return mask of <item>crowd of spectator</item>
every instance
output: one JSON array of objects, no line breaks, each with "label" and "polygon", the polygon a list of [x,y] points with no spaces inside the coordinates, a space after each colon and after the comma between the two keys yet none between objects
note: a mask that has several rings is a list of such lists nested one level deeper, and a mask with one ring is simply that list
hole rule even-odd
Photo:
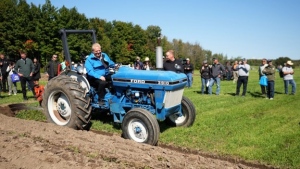
[{"label": "crowd of spectator", "polygon": [[[235,61],[231,64],[230,62],[226,62],[226,66],[224,66],[220,63],[219,63],[217,58],[214,57],[212,65],[208,65],[208,61],[204,60],[201,69],[200,67],[201,87],[201,94],[207,94],[212,95],[212,86],[216,83],[216,90],[215,94],[218,95],[220,94],[221,84],[221,80],[233,80],[233,83],[237,83],[236,88],[235,96],[240,96],[245,97],[247,92],[247,87],[250,69],[251,68],[249,64],[247,64],[247,58],[240,61]],[[266,84],[260,84],[262,96],[268,99],[273,100],[275,91],[275,76],[276,72],[279,72],[284,82],[284,88],[285,94],[289,94],[288,89],[290,84],[292,86],[291,95],[295,95],[296,91],[296,83],[293,76],[294,72],[292,67],[293,63],[289,59],[284,65],[284,67],[280,66],[277,68],[273,65],[272,60],[262,59],[261,64],[258,70],[259,77],[259,81],[264,75],[267,81]],[[240,94],[240,90],[241,86],[243,86],[241,96]]]},{"label": "crowd of spectator", "polygon": [[[10,95],[17,95],[17,87],[16,83],[20,81],[24,100],[28,100],[27,95],[26,85],[36,98],[40,97],[35,93],[41,93],[43,86],[39,84],[41,66],[37,58],[34,58],[33,61],[27,57],[27,52],[20,52],[20,59],[16,62],[10,61],[6,59],[3,53],[0,53],[0,92],[6,92]],[[247,87],[250,69],[251,68],[246,59],[240,61],[226,62],[225,66],[219,62],[217,58],[213,58],[212,63],[210,65],[206,59],[200,68],[201,88],[201,94],[205,94],[212,95],[214,84],[216,87],[215,95],[220,95],[221,87],[221,80],[233,81],[236,85],[235,96],[241,96],[245,97],[247,92]],[[282,66],[275,67],[272,62],[272,60],[262,59],[261,64],[258,70],[258,79],[267,78],[267,84],[260,84],[261,93],[266,99],[274,100],[275,73],[279,71],[284,83],[284,90],[285,94],[289,94],[288,89],[290,84],[292,87],[290,94],[294,95],[296,92],[296,83],[293,76],[294,72],[292,67],[293,63],[288,61]],[[179,59],[175,58],[173,50],[168,50],[165,54],[163,66],[163,70],[185,73],[187,77],[187,86],[188,88],[192,87],[193,81],[194,67],[189,58],[186,58],[184,63]],[[58,56],[54,54],[45,67],[45,73],[49,80],[50,80],[66,69],[67,65],[66,59],[62,63],[58,62]],[[71,63],[70,67],[73,71],[79,65],[84,67],[84,73],[88,75],[89,78],[94,77],[89,64],[92,60],[100,51],[102,58],[106,58],[108,60],[103,52],[101,52],[101,46],[98,44],[94,44],[91,55],[87,55],[84,61],[77,64]],[[141,57],[137,57],[132,67],[133,69],[142,70],[152,70],[154,69],[149,58],[145,57],[142,62]],[[99,82],[94,86],[100,86],[98,92],[103,96],[103,86],[100,82],[104,80],[96,78]],[[15,80],[16,75],[18,76],[19,80]],[[242,92],[239,91],[242,85]],[[85,62],[86,59],[89,62]],[[102,76],[106,78],[110,77]]]}]

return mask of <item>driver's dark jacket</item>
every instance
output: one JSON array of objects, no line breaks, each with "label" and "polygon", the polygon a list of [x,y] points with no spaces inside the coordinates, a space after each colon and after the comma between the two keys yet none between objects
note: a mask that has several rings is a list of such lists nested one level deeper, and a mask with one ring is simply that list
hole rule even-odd
[{"label": "driver's dark jacket", "polygon": [[[183,68],[182,61],[178,59],[176,59],[173,61],[168,60],[164,62],[163,66],[163,70],[169,71],[173,71],[179,73],[179,72],[182,73],[184,72]],[[177,70],[175,66],[178,65],[182,68],[178,70]]]}]

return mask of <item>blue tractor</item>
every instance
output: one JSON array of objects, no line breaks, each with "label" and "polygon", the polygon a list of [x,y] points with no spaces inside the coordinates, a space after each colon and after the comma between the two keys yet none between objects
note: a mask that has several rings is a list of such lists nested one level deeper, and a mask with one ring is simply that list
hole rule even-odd
[{"label": "blue tractor", "polygon": [[[165,121],[174,126],[191,126],[194,122],[196,114],[194,105],[188,98],[183,96],[184,88],[187,82],[186,74],[167,71],[154,70],[150,71],[142,70],[135,70],[129,67],[122,66],[112,72],[112,80],[106,89],[105,104],[98,105],[98,96],[95,89],[91,87],[89,82],[83,74],[83,67],[79,66],[75,71],[69,67],[58,76],[50,80],[45,87],[45,91],[43,95],[43,101],[42,105],[48,121],[61,126],[65,126],[76,129],[85,129],[89,126],[91,118],[91,114],[95,112],[105,112],[112,116],[115,123],[120,123],[122,129],[123,137],[138,142],[152,145],[156,145],[158,141],[160,133],[160,129],[158,121]],[[93,37],[93,42],[96,42],[95,30],[67,30],[61,29],[61,33],[66,60],[71,63],[67,41],[67,33],[91,33]]]}]

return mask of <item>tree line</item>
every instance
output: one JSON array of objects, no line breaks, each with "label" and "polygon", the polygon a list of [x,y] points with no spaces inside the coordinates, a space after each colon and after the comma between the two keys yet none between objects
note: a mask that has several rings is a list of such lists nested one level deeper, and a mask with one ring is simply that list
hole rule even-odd
[{"label": "tree line", "polygon": [[[0,7],[0,52],[4,53],[9,60],[16,60],[20,58],[19,53],[21,50],[27,52],[30,58],[36,57],[42,65],[46,65],[53,54],[59,55],[59,61],[64,61],[63,50],[59,32],[60,29],[93,29],[96,31],[97,39],[100,43],[104,52],[108,53],[111,58],[117,63],[128,64],[132,64],[137,56],[142,58],[149,57],[153,65],[155,65],[155,52],[157,44],[157,39],[162,31],[160,26],[150,25],[144,30],[138,25],[131,23],[113,20],[109,21],[97,17],[93,18],[88,18],[83,14],[78,12],[75,7],[69,9],[65,7],[57,8],[52,5],[50,0],[46,0],[43,5],[28,4],[25,0],[1,0]],[[161,45],[164,53],[171,48],[175,51],[176,58],[190,58],[195,67],[199,69],[204,59],[209,61],[217,57],[222,64],[229,60],[238,60],[243,57],[229,58],[222,54],[213,54],[212,51],[203,49],[198,43],[194,43],[184,42],[180,39],[174,39],[170,41],[166,36],[161,36]],[[71,57],[76,62],[82,61],[83,57],[91,52],[91,36],[82,34],[78,35],[68,35],[68,39]],[[260,62],[260,60],[253,60],[253,63]]]}]

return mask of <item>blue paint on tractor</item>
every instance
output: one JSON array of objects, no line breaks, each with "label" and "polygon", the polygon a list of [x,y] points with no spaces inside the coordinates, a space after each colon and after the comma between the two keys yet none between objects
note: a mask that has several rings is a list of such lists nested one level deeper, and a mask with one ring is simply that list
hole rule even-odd
[{"label": "blue paint on tractor", "polygon": [[170,71],[155,71],[135,70],[128,67],[120,67],[116,73],[112,75],[112,81],[109,85],[110,87],[106,89],[106,94],[104,99],[105,105],[98,105],[98,95],[93,87],[90,88],[89,94],[92,99],[92,104],[93,109],[107,110],[114,118],[114,122],[122,123],[124,117],[126,112],[134,108],[141,108],[147,110],[157,117],[158,120],[162,121],[172,114],[176,113],[181,117],[181,101],[183,94],[184,87],[185,87],[187,82],[187,78],[185,74],[181,73],[177,73]]}]

